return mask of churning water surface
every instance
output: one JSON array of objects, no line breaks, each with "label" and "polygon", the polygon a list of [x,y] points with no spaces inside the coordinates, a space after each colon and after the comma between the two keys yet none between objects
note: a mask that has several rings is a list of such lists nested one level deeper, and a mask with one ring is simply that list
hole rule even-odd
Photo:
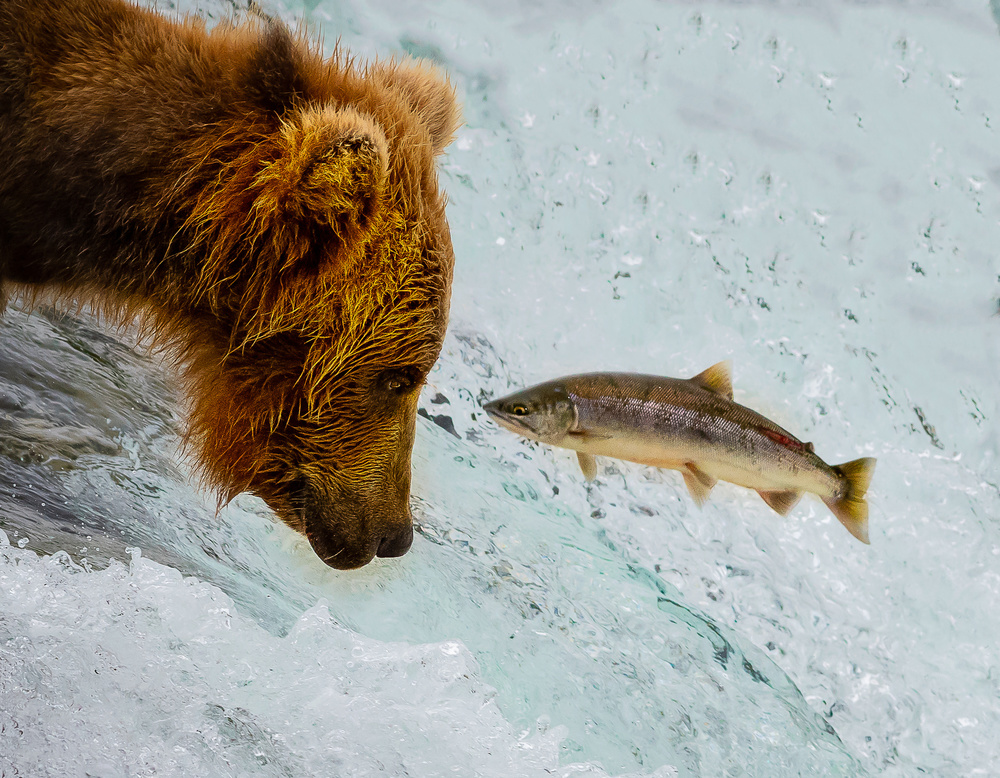
[{"label": "churning water surface", "polygon": [[[13,306],[0,328],[0,776],[604,776],[993,775],[1000,769],[1000,493],[996,471],[1000,241],[1000,40],[986,4],[825,7],[798,4],[339,2],[273,9],[368,57],[402,52],[434,59],[451,73],[466,107],[466,124],[441,164],[457,260],[451,332],[421,402],[412,481],[419,532],[409,555],[344,574],[324,568],[307,544],[246,495],[221,511],[193,486],[177,441],[184,413],[168,371],[124,333],[110,333],[89,317]],[[720,483],[704,510],[695,509],[677,474],[605,460],[596,484],[584,483],[571,453],[537,446],[498,430],[479,410],[482,402],[521,386],[571,372],[617,369],[688,376],[726,357],[734,361],[736,397],[811,442],[828,462],[876,455],[869,548],[855,542],[820,503],[808,499],[782,520],[754,494]]]}]

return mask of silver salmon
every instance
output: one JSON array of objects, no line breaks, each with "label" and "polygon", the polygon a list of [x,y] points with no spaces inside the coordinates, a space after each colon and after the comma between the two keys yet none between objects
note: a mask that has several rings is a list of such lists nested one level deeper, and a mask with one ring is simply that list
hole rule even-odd
[{"label": "silver salmon", "polygon": [[551,445],[575,450],[585,477],[591,481],[596,475],[596,455],[680,471],[693,500],[701,507],[719,479],[755,490],[773,510],[785,517],[806,491],[818,496],[856,539],[869,544],[867,491],[875,468],[875,458],[862,458],[831,467],[816,454],[813,445],[802,441],[770,420],[733,400],[730,362],[721,362],[690,379],[680,379],[628,373],[597,373],[569,376],[543,383],[485,404],[482,408],[502,426],[525,437]]}]

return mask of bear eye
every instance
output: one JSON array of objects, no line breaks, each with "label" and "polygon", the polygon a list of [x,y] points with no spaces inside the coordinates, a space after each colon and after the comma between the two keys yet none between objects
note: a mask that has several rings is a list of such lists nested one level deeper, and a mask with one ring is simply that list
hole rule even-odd
[{"label": "bear eye", "polygon": [[402,394],[410,390],[416,386],[421,382],[422,377],[419,371],[415,368],[411,368],[395,369],[386,371],[381,375],[380,380],[381,385],[388,391],[394,394]]},{"label": "bear eye", "polygon": [[524,416],[528,414],[528,409],[526,406],[518,404],[511,407],[511,413],[516,416]]}]

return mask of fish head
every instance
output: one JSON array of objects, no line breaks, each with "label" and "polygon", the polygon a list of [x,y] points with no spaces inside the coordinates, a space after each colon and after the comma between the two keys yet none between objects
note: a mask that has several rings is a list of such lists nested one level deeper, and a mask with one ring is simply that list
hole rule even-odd
[{"label": "fish head", "polygon": [[500,426],[523,436],[549,444],[558,444],[573,428],[577,419],[577,410],[574,402],[564,386],[558,382],[549,382],[511,394],[485,404],[483,408]]}]

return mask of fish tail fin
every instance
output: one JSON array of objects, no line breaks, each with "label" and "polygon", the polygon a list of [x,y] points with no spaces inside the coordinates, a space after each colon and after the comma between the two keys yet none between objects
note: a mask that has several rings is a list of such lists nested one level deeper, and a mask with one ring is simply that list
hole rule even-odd
[{"label": "fish tail fin", "polygon": [[832,468],[841,478],[844,483],[843,494],[839,497],[822,500],[853,536],[865,544],[869,544],[868,523],[868,506],[865,496],[871,482],[876,462],[876,458],[862,458],[835,466]]}]

